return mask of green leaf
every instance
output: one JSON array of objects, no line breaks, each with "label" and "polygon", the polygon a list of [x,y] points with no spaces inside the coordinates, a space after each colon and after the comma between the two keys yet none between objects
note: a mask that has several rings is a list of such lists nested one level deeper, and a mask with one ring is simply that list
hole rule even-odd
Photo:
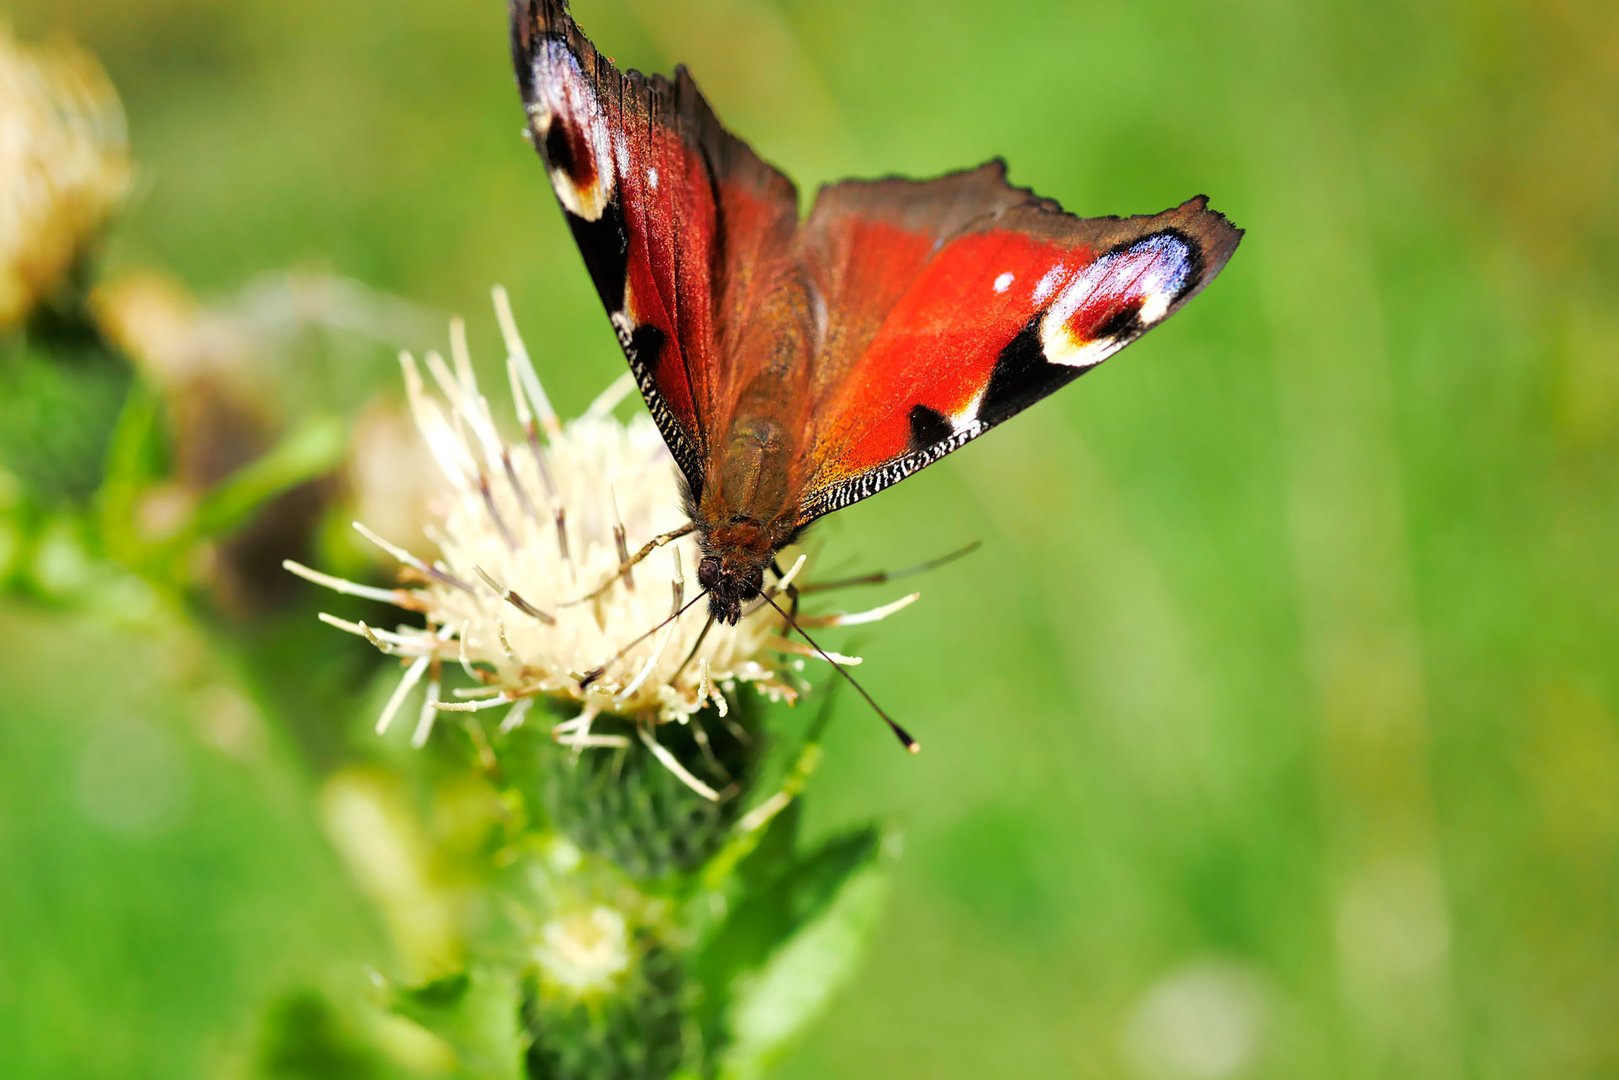
[{"label": "green leaf", "polygon": [[252,1075],[269,1080],[377,1080],[390,1073],[386,1060],[353,1023],[316,991],[303,990],[290,994],[274,1003],[265,1020]]},{"label": "green leaf", "polygon": [[771,818],[758,837],[754,848],[737,868],[737,878],[745,888],[763,888],[768,886],[772,878],[793,861],[793,855],[799,845],[803,802],[795,798]]},{"label": "green leaf", "polygon": [[454,1050],[459,1064],[467,1073],[489,1080],[521,1080],[524,1042],[519,1026],[521,998],[516,974],[492,968],[479,968],[412,987],[392,987],[386,1003],[394,1012],[411,1020],[441,1038]]},{"label": "green leaf", "polygon": [[[886,892],[893,839],[873,826],[829,841],[812,854],[793,863],[767,886],[747,893],[704,944],[694,970],[707,989],[705,1025],[720,1050],[721,1075],[740,1078],[760,1075],[853,973],[879,914]],[[779,850],[774,843],[762,844],[755,856]],[[792,832],[790,818],[772,824]]]}]

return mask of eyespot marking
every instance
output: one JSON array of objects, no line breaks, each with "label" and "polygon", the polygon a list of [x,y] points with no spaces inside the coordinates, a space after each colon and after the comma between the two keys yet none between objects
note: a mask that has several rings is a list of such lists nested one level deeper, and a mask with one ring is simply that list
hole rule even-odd
[{"label": "eyespot marking", "polygon": [[533,66],[533,95],[528,110],[537,146],[541,149],[554,190],[566,211],[586,221],[598,221],[614,195],[615,181],[612,140],[605,115],[573,52],[560,39],[549,39],[535,51]]},{"label": "eyespot marking", "polygon": [[1041,347],[1048,362],[1073,367],[1088,367],[1099,363],[1163,317],[1194,280],[1199,254],[1193,242],[1176,230],[1164,230],[1109,252],[1076,274],[1040,320]]}]

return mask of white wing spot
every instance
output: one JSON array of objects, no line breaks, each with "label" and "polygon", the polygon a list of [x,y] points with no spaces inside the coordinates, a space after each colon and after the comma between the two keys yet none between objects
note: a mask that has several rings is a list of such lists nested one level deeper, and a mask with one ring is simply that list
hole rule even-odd
[{"label": "white wing spot", "polygon": [[1005,293],[1014,280],[1014,275],[1010,272],[1003,272],[994,279],[993,288],[996,293]]},{"label": "white wing spot", "polygon": [[1050,296],[1063,276],[1068,272],[1065,264],[1059,263],[1050,268],[1038,281],[1033,292],[1033,298],[1036,303],[1042,303]]},{"label": "white wing spot", "polygon": [[659,180],[659,174],[656,167],[649,167],[647,171],[647,180],[650,189],[654,191],[658,190]]},{"label": "white wing spot", "polygon": [[1144,299],[1137,317],[1143,325],[1150,326],[1161,320],[1167,312],[1171,301],[1171,294],[1162,291],[1149,293]]},{"label": "white wing spot", "polygon": [[950,418],[954,434],[959,434],[971,429],[977,425],[984,395],[981,391],[959,412]]},{"label": "white wing spot", "polygon": [[630,170],[630,152],[627,138],[623,131],[614,131],[613,136],[613,151],[618,170],[621,175],[628,175]]}]

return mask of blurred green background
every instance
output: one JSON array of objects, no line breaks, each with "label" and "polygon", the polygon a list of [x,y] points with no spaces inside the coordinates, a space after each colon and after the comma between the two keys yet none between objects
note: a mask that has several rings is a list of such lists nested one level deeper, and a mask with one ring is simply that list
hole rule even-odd
[{"label": "blurred green background", "polygon": [[[1021,3],[579,0],[581,23],[621,63],[660,71],[687,62],[726,122],[808,189],[843,175],[930,174],[1004,155],[1013,178],[1081,213],[1153,212],[1203,191],[1248,234],[1222,279],[1182,315],[1098,375],[919,477],[816,528],[822,568],[896,567],[981,538],[979,553],[924,580],[922,605],[844,644],[868,658],[861,677],[927,744],[908,760],[855,708],[844,709],[809,809],[820,828],[881,815],[907,836],[891,907],[863,972],[783,1068],[784,1077],[1619,1077],[1619,108],[1619,8],[1605,4],[1185,3]],[[380,940],[320,833],[317,777],[368,731],[374,702],[330,699],[307,727],[341,729],[324,746],[266,728],[181,629],[17,604],[0,613],[0,1075],[22,1077],[211,1075],[225,1068],[269,999],[298,981],[353,978]],[[563,414],[580,409],[623,365],[521,126],[500,4],[12,0],[19,37],[70,34],[102,57],[124,99],[141,185],[110,240],[110,271],[160,266],[205,298],[229,294],[269,269],[317,268],[469,320],[475,356],[496,357],[487,289],[503,282]],[[381,345],[309,379],[309,411],[351,409],[357,387],[394,388],[398,371]]]}]

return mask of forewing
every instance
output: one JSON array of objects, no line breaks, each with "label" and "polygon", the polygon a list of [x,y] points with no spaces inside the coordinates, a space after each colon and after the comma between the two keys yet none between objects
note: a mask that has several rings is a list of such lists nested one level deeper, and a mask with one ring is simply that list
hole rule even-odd
[{"label": "forewing", "polygon": [[789,181],[723,128],[683,67],[672,79],[619,71],[582,33],[559,0],[513,0],[511,7],[514,62],[528,117],[528,133],[542,159],[577,244],[651,413],[695,495],[700,493],[710,435],[732,375],[726,368],[750,333],[748,314],[764,308],[758,297],[773,287],[786,260],[796,220],[796,192]]},{"label": "forewing", "polygon": [[1065,213],[1055,203],[1007,185],[999,162],[977,170],[929,181],[882,180],[839,184],[822,192],[800,239],[810,278],[828,301],[815,375],[813,470],[805,485],[800,517],[803,523],[875,493],[945,455],[1102,362],[1178,309],[1220,272],[1242,234],[1200,197],[1158,215],[1083,219]]}]

